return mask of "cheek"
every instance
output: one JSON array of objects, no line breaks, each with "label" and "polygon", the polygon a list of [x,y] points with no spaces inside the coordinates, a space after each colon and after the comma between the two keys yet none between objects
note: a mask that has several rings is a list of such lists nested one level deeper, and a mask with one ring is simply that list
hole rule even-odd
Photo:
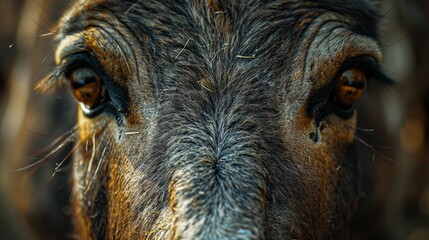
[{"label": "cheek", "polygon": [[[334,115],[327,117],[318,127],[309,119],[305,115],[299,118],[288,127],[284,135],[285,146],[292,155],[291,161],[296,165],[300,176],[300,180],[306,187],[308,194],[307,198],[316,205],[320,206],[322,212],[328,214],[335,213],[330,211],[347,211],[348,207],[345,207],[345,199],[350,199],[353,194],[354,197],[358,180],[355,173],[357,163],[351,160],[349,154],[353,144],[356,120],[356,114],[348,120],[343,120]],[[317,139],[312,136],[317,133]],[[344,207],[337,207],[338,204]]]},{"label": "cheek", "polygon": [[338,154],[345,155],[349,147],[354,141],[355,137],[356,123],[357,118],[355,112],[350,119],[344,120],[336,116],[330,116],[321,124],[320,131],[321,138],[324,145],[333,152]]},{"label": "cheek", "polygon": [[79,135],[82,142],[83,142],[91,138],[94,133],[94,132],[91,126],[92,126],[91,121],[87,118],[84,115],[80,109],[78,109],[78,119]]},{"label": "cheek", "polygon": [[301,177],[300,181],[303,181],[313,193],[308,194],[316,197],[314,201],[328,201],[329,195],[331,191],[330,187],[334,174],[336,168],[336,164],[334,158],[331,153],[329,144],[327,144],[327,138],[320,129],[321,127],[317,128],[314,123],[303,114],[302,117],[298,117],[291,125],[287,127],[287,130],[283,136],[285,147],[291,154],[291,160],[300,172]]},{"label": "cheek", "polygon": [[104,139],[108,139],[110,140],[113,136],[117,136],[119,131],[118,126],[115,120],[111,118],[107,117],[102,114],[98,116],[93,118],[87,118],[79,108],[78,113],[78,121],[79,137],[82,142],[88,141],[94,138],[99,139],[103,138]]},{"label": "cheek", "polygon": [[354,142],[355,141],[356,119],[356,112],[350,119],[344,120],[336,116],[331,116],[326,119],[324,123],[324,128],[321,132],[323,143],[320,147],[326,158],[329,158],[331,163],[330,175],[333,191],[331,197],[336,204],[340,204],[338,210],[347,212],[346,216],[350,216],[355,206],[358,196],[360,181],[360,176],[358,158]]}]

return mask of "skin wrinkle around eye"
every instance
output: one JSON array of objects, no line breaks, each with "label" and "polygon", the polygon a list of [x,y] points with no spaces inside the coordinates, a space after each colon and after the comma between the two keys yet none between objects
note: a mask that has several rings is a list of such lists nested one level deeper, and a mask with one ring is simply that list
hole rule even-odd
[{"label": "skin wrinkle around eye", "polygon": [[[81,31],[75,32],[62,36],[62,40],[60,42],[55,55],[55,61],[57,65],[61,64],[61,61],[69,56],[79,52],[87,51],[98,60],[108,74],[116,79],[120,85],[126,85],[126,80],[131,77],[136,77],[138,80],[138,71],[135,70],[141,66],[141,65],[135,56],[137,49],[132,49],[132,44],[137,45],[136,39],[129,35],[123,35],[123,28],[127,28],[119,23],[114,28],[108,19],[100,20],[96,18],[90,20],[89,23],[84,26],[80,26]],[[126,56],[134,56],[130,62]],[[77,29],[69,27],[74,30]]]},{"label": "skin wrinkle around eye", "polygon": [[[304,78],[305,80],[314,79],[313,88],[318,88],[326,84],[333,79],[340,66],[348,59],[364,55],[373,57],[379,64],[381,61],[381,52],[377,43],[371,38],[353,33],[352,31],[344,26],[341,28],[333,27],[333,31],[326,30],[322,27],[317,36],[309,48],[306,60],[306,66]],[[322,69],[327,70],[327,72],[322,71]],[[347,37],[343,36],[347,33]],[[324,56],[329,56],[326,58],[322,57]]]},{"label": "skin wrinkle around eye", "polygon": [[344,61],[355,57],[364,55],[373,57],[379,64],[382,59],[381,52],[377,43],[374,39],[363,35],[356,34],[348,27],[350,23],[344,21],[344,19],[339,20],[338,16],[331,14],[327,15],[323,15],[314,20],[302,38],[307,40],[301,44],[308,45],[307,50],[298,52],[296,56],[292,76],[295,81],[292,81],[290,88],[295,89],[288,92],[287,98],[291,104],[286,104],[286,111],[285,124],[287,126],[303,103],[300,99],[307,99],[313,93],[322,87],[329,84],[334,78]]},{"label": "skin wrinkle around eye", "polygon": [[[120,84],[127,85],[126,81],[131,81],[131,78],[143,83],[141,86],[137,85],[133,88],[128,90],[128,94],[133,95],[143,91],[150,93],[147,89],[152,89],[138,77],[139,73],[145,65],[139,60],[135,59],[134,64],[132,64],[132,71],[136,73],[135,76],[127,71],[120,72],[116,69],[129,69],[124,65],[124,61],[119,61],[122,55],[119,49],[123,49],[124,54],[134,56],[137,54],[142,55],[139,48],[131,49],[130,44],[121,43],[121,39],[125,35],[114,33],[118,30],[107,27],[102,24],[108,24],[105,19],[97,28],[91,27],[80,32],[74,33],[71,35],[66,35],[60,42],[55,55],[57,65],[61,65],[62,61],[72,55],[81,52],[89,52],[90,55],[95,57],[105,71],[107,75],[115,76],[111,79]],[[145,134],[150,139],[152,140],[154,128],[153,119],[142,119],[142,116],[149,118],[156,116],[156,110],[151,107],[147,107],[140,110],[138,106],[141,102],[134,103],[134,101],[130,101],[126,103],[132,108],[131,115],[122,120],[128,123],[122,125],[124,127],[132,123],[142,122],[146,125],[144,131],[136,129],[126,129],[120,130],[126,133],[132,131],[137,131],[141,134]],[[143,104],[148,105],[154,101],[151,99],[144,99]],[[151,141],[147,141],[147,145],[151,146]],[[132,37],[126,41],[134,41]],[[124,30],[118,24],[117,28]],[[139,71],[133,71],[139,66]],[[138,159],[133,159],[133,162],[138,162]],[[84,116],[80,116],[79,119],[84,118]],[[122,31],[126,33],[127,31]]]},{"label": "skin wrinkle around eye", "polygon": [[[97,27],[93,27],[90,24],[85,31],[74,33],[64,38],[59,44],[56,54],[56,61],[57,65],[61,66],[63,61],[69,57],[81,52],[88,52],[99,64],[102,69],[112,81],[111,84],[124,89],[123,93],[126,91],[126,95],[133,94],[134,90],[139,91],[140,85],[137,86],[137,89],[128,89],[127,82],[133,79],[142,82],[139,75],[142,67],[147,65],[136,59],[136,54],[139,54],[140,49],[131,49],[131,43],[137,41],[124,30],[128,27],[118,24],[115,29],[107,20],[97,22]],[[136,111],[130,111],[134,114],[130,117],[126,119],[129,121],[142,121]],[[123,95],[119,95],[116,91],[110,91],[110,95],[114,99],[116,98],[123,102]],[[55,85],[64,81],[59,79],[52,79],[45,85]],[[144,91],[151,92],[150,88],[145,82],[140,91]],[[128,102],[130,108],[135,108],[138,103]],[[120,104],[115,104],[121,114],[123,109]],[[125,59],[125,55],[132,56],[131,61]],[[109,89],[109,81],[104,81],[105,85]],[[149,102],[148,98],[143,101]],[[122,29],[124,33],[118,31]],[[135,71],[138,67],[140,71]],[[127,115],[129,113],[125,108]],[[121,41],[126,38],[126,41]]]}]

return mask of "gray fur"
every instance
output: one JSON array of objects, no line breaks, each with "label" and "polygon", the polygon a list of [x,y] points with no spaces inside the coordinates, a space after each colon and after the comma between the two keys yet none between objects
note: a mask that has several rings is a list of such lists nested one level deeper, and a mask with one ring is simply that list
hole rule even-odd
[{"label": "gray fur", "polygon": [[[105,195],[110,199],[108,184],[119,184],[107,177],[96,178],[96,186],[89,190],[89,197],[85,197],[79,187],[74,190],[79,193],[78,208],[84,209],[84,218],[95,212],[105,213],[90,219],[94,239],[100,236],[161,239],[338,239],[346,237],[350,219],[356,202],[359,182],[355,158],[349,156],[353,144],[337,136],[337,131],[353,134],[349,127],[353,122],[345,122],[332,115],[318,126],[305,111],[308,99],[317,91],[331,82],[344,60],[363,54],[373,55],[379,60],[375,39],[376,14],[371,7],[360,1],[219,1],[212,8],[204,1],[102,1],[84,4],[85,11],[80,12],[78,6],[67,14],[59,31],[58,39],[65,39],[71,35],[77,36],[78,41],[67,43],[76,49],[83,48],[99,59],[104,70],[128,95],[109,92],[126,102],[129,112],[115,117],[105,114],[90,121],[106,120],[99,124],[108,136],[96,154],[104,172],[115,166],[133,169],[120,172],[122,190],[126,196],[123,205],[127,205],[132,213],[124,226],[108,230],[109,223],[122,221],[120,216],[111,213],[109,200],[95,205],[93,200]],[[88,168],[82,149],[75,161],[83,164],[75,164],[75,179],[77,185],[85,179],[81,172]],[[99,48],[92,47],[81,38],[95,38]],[[319,142],[312,141],[309,136],[314,131],[320,135]],[[63,46],[57,56],[57,63],[62,61]],[[94,33],[86,34],[88,27],[99,29]],[[106,158],[100,157],[103,146],[107,149]],[[354,38],[344,38],[344,33],[352,34]],[[128,137],[125,132],[139,132]],[[334,170],[339,166],[343,167],[341,173]]]}]

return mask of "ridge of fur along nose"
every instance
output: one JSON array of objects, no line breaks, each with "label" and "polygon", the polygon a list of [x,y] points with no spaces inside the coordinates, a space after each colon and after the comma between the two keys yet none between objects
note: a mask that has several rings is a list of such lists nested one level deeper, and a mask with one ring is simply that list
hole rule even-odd
[{"label": "ridge of fur along nose", "polygon": [[261,132],[267,132],[267,125],[260,120],[270,117],[269,113],[257,110],[259,106],[242,104],[236,106],[221,100],[217,104],[224,104],[233,107],[219,107],[213,106],[212,109],[224,109],[219,112],[201,109],[197,115],[190,110],[180,115],[176,110],[174,119],[168,122],[175,122],[166,135],[170,135],[167,152],[172,176],[169,189],[170,195],[170,205],[173,216],[173,233],[174,239],[262,239],[264,232],[264,226],[267,170],[264,164],[268,155],[268,145]]}]

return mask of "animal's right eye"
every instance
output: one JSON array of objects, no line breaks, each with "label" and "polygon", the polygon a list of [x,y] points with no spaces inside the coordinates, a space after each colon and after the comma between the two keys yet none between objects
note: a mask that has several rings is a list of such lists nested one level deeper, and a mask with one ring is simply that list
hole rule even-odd
[{"label": "animal's right eye", "polygon": [[338,80],[334,89],[333,95],[334,111],[340,116],[344,118],[348,118],[353,114],[354,110],[354,106],[357,101],[361,98],[365,90],[367,83],[367,79],[366,75],[364,71],[356,68],[352,68],[342,72]]},{"label": "animal's right eye", "polygon": [[71,91],[74,96],[79,103],[82,110],[85,115],[89,117],[94,117],[103,111],[107,101],[106,91],[101,80],[99,75],[92,68],[88,67],[80,67],[82,68],[77,68],[69,72],[66,76],[69,81]]}]

